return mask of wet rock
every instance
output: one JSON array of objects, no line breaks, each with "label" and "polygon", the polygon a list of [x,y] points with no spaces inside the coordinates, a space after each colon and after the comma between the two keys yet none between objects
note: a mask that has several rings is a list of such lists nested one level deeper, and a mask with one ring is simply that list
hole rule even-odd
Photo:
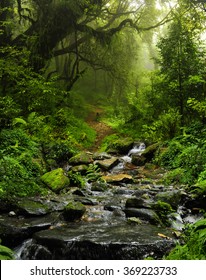
[{"label": "wet rock", "polygon": [[108,187],[106,183],[102,182],[95,182],[97,183],[93,183],[91,187],[91,191],[103,192],[107,190]]},{"label": "wet rock", "polygon": [[41,178],[44,183],[53,191],[57,193],[58,193],[63,189],[69,186],[70,182],[69,178],[66,175],[65,177],[64,171],[62,168],[58,168],[58,169],[53,170],[44,174]]},{"label": "wet rock", "polygon": [[153,144],[149,146],[143,151],[141,155],[147,160],[145,161],[150,161],[154,158],[155,154],[159,147],[159,145],[160,144],[156,143],[154,144]]},{"label": "wet rock", "polygon": [[86,209],[84,205],[80,202],[70,201],[65,207],[63,212],[63,216],[66,221],[70,221],[71,222],[77,220],[78,220],[83,216],[86,211]]},{"label": "wet rock", "polygon": [[51,209],[45,204],[38,201],[36,201],[31,199],[23,198],[18,201],[16,205],[18,214],[28,216],[39,216],[44,215],[49,213]]},{"label": "wet rock", "polygon": [[112,158],[97,161],[95,162],[96,164],[97,165],[104,170],[109,170],[111,169],[119,163],[119,159],[116,157],[110,157]]},{"label": "wet rock", "polygon": [[133,208],[126,208],[124,211],[126,215],[126,217],[136,217],[149,222],[154,225],[161,224],[161,222],[158,216],[155,211],[151,210],[152,209],[148,209],[142,208],[143,209]]},{"label": "wet rock", "polygon": [[102,176],[103,180],[104,180],[108,183],[129,183],[133,182],[133,177],[131,175],[125,174],[110,174],[112,175]]},{"label": "wet rock", "polygon": [[11,217],[17,216],[16,215],[16,213],[14,211],[10,211],[8,215]]},{"label": "wet rock", "polygon": [[177,209],[180,204],[182,195],[181,196],[181,191],[177,190],[171,190],[173,191],[168,191],[160,192],[156,194],[155,199],[157,201],[159,200],[165,202],[169,204],[175,209]]},{"label": "wet rock", "polygon": [[142,222],[139,218],[135,217],[129,217],[128,219],[127,217],[127,222],[130,224],[142,224]]},{"label": "wet rock", "polygon": [[133,147],[134,143],[133,139],[129,138],[120,138],[122,139],[115,140],[111,143],[109,145],[108,149],[108,153],[116,154],[120,154],[124,155],[128,153],[131,149]]},{"label": "wet rock", "polygon": [[88,166],[86,165],[76,165],[77,166],[73,166],[71,169],[71,171],[76,173],[77,172],[83,175],[85,175],[88,169]]},{"label": "wet rock", "polygon": [[151,208],[151,203],[148,201],[144,199],[140,198],[128,198],[126,201],[125,207],[128,208]]},{"label": "wet rock", "polygon": [[144,166],[147,160],[146,159],[143,155],[137,154],[133,154],[132,157],[132,161],[131,159],[132,164],[133,164],[137,166]]},{"label": "wet rock", "polygon": [[80,152],[69,160],[69,164],[74,165],[88,165],[93,162],[93,160],[91,154],[89,154],[86,152]]},{"label": "wet rock", "polygon": [[112,203],[112,202],[108,203],[104,206],[104,209],[109,211],[113,211],[119,209],[117,210],[122,210],[122,207],[120,205]]},{"label": "wet rock", "polygon": [[97,204],[97,202],[91,199],[84,197],[74,197],[74,201],[79,202],[80,202],[84,205],[92,205],[90,206],[95,205]]},{"label": "wet rock", "polygon": [[[38,251],[38,246],[43,247],[51,252],[51,259],[62,260],[123,260],[121,259],[139,260],[143,259],[147,256],[151,256],[156,259],[161,259],[167,252],[171,250],[175,243],[172,239],[163,239],[157,234],[161,233],[168,237],[173,235],[167,230],[155,226],[144,224],[132,226],[126,223],[123,225],[110,225],[109,227],[105,227],[101,224],[95,223],[88,223],[84,225],[77,223],[71,226],[58,228],[50,230],[41,231],[35,234],[33,242],[37,247]],[[25,249],[28,253],[35,247],[30,246]],[[34,251],[32,255],[36,255]]]},{"label": "wet rock", "polygon": [[93,156],[93,160],[99,160],[110,159],[112,156],[105,152],[100,153],[96,152],[98,153],[94,153]]},{"label": "wet rock", "polygon": [[170,223],[170,227],[174,229],[174,230],[181,231],[184,227],[184,223],[181,217],[178,213],[170,213],[168,216],[168,222]]},{"label": "wet rock", "polygon": [[2,244],[3,244],[12,248],[18,245],[25,240],[29,238],[31,238],[34,233],[44,229],[47,229],[56,222],[59,218],[59,214],[55,213],[57,214],[50,214],[40,218],[28,218],[12,217],[8,217],[8,215],[1,215],[0,218],[0,239],[2,240]]},{"label": "wet rock", "polygon": [[81,190],[79,189],[75,189],[72,193],[72,194],[80,196],[85,197],[85,193]]}]

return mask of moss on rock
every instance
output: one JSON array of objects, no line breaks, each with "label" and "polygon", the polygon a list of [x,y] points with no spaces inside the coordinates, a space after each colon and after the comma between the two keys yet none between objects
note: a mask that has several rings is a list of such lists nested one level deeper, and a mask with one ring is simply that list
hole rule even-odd
[{"label": "moss on rock", "polygon": [[70,185],[70,181],[68,177],[64,175],[64,171],[62,168],[58,168],[58,169],[53,170],[44,174],[41,178],[44,183],[53,191],[57,193],[61,190]]},{"label": "moss on rock", "polygon": [[86,207],[80,202],[70,201],[65,207],[63,212],[63,216],[65,220],[73,222],[72,221],[78,220],[82,217],[86,210]]},{"label": "moss on rock", "polygon": [[69,163],[72,165],[90,164],[91,162],[92,164],[93,160],[91,156],[91,155],[86,152],[81,152],[77,154],[71,158],[70,157]]}]

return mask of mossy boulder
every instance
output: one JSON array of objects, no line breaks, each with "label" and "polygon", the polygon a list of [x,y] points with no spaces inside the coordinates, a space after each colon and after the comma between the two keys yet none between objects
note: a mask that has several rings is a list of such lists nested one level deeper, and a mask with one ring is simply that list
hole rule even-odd
[{"label": "mossy boulder", "polygon": [[92,156],[86,152],[81,152],[77,154],[69,159],[69,164],[74,165],[78,165],[85,164],[87,165],[93,162]]},{"label": "mossy boulder", "polygon": [[63,211],[63,216],[66,221],[70,221],[71,222],[77,220],[78,220],[83,216],[86,211],[86,207],[80,202],[76,201],[70,201],[65,207]]},{"label": "mossy boulder", "polygon": [[14,258],[14,253],[10,248],[0,245],[0,260],[13,260]]},{"label": "mossy boulder", "polygon": [[132,162],[131,160],[132,164],[133,164],[137,166],[144,166],[147,160],[145,157],[139,154],[135,154],[133,155],[132,156]]},{"label": "mossy boulder", "polygon": [[58,168],[58,169],[53,170],[44,174],[41,178],[44,183],[53,191],[57,193],[63,189],[69,186],[70,185],[70,181],[68,177],[64,174],[64,170],[62,168]]},{"label": "mossy boulder", "polygon": [[104,170],[109,170],[111,169],[119,163],[119,159],[117,157],[113,157],[109,159],[100,160],[96,162],[97,166],[98,166]]},{"label": "mossy boulder", "polygon": [[19,200],[16,205],[17,209],[19,214],[22,214],[26,216],[39,216],[44,215],[50,212],[50,210],[48,206],[38,201],[37,201],[30,199],[24,198],[20,200]]},{"label": "mossy boulder", "polygon": [[157,151],[159,147],[159,145],[160,144],[157,143],[153,144],[147,147],[141,154],[142,158],[143,157],[148,161],[150,161],[154,158],[155,154]]},{"label": "mossy boulder", "polygon": [[122,138],[115,140],[108,145],[107,152],[112,153],[123,154],[127,154],[132,147],[133,147],[134,143],[133,139],[129,138]]},{"label": "mossy boulder", "polygon": [[173,209],[177,209],[181,202],[182,196],[182,192],[179,190],[170,190],[172,191],[159,192],[155,197],[155,201],[161,201],[167,203],[171,205]]}]

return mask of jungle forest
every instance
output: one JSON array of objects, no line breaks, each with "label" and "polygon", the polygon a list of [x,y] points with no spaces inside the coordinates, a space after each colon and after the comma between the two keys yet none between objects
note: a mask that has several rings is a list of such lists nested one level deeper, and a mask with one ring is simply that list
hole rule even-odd
[{"label": "jungle forest", "polygon": [[0,260],[39,260],[103,260],[107,259],[120,260],[199,260],[206,259],[206,43],[206,0],[5,0],[0,0]]}]

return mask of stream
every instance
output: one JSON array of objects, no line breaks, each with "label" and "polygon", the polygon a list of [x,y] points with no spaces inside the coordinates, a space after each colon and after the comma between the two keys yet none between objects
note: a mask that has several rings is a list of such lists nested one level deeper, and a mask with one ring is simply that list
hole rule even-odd
[{"label": "stream", "polygon": [[[201,214],[193,212],[188,202],[190,198],[183,189],[172,186],[164,186],[158,183],[162,175],[160,171],[156,172],[157,178],[150,179],[143,173],[150,174],[150,170],[142,166],[137,166],[132,163],[133,155],[141,157],[146,147],[144,143],[140,143],[131,148],[126,155],[110,155],[103,153],[93,162],[101,167],[106,161],[107,167],[103,172],[106,183],[103,187],[95,182],[87,182],[83,189],[75,188],[69,192],[37,199],[38,202],[47,207],[47,211],[40,207],[36,213],[28,210],[17,215],[12,209],[7,213],[0,214],[1,238],[4,244],[15,249],[16,259],[29,260],[45,260],[56,259],[60,260],[101,259],[143,259],[149,257],[160,259],[173,248],[178,240],[179,233],[184,229],[185,224],[194,222],[201,218]],[[86,206],[86,212],[79,221],[71,222],[65,221],[62,215],[62,210],[71,198],[75,201],[79,201]],[[165,226],[160,220],[157,213],[153,208],[154,202],[160,200],[170,203],[174,210],[168,217],[169,225]],[[71,169],[68,165],[65,169]]]}]

